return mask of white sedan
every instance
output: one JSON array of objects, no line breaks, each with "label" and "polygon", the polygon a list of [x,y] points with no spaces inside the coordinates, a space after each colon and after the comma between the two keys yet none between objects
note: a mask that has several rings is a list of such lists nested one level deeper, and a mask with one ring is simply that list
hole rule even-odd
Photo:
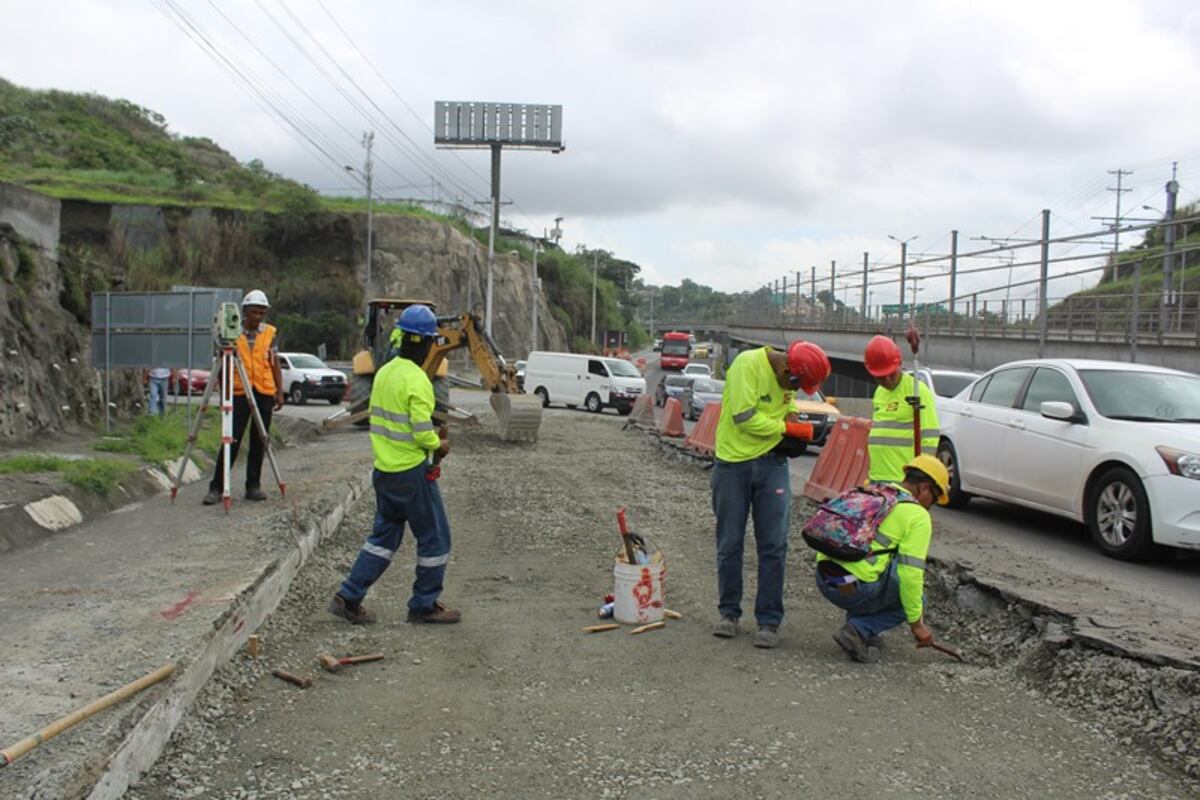
[{"label": "white sedan", "polygon": [[1200,375],[1122,362],[1042,359],[1013,362],[991,370],[954,398],[938,400],[941,429],[939,455],[951,473],[950,506],[961,507],[975,494],[1065,516],[1086,523],[1097,546],[1111,557],[1129,560],[1150,558],[1161,545],[1200,550]]},{"label": "white sedan", "polygon": [[682,369],[682,374],[688,376],[708,378],[712,378],[712,370],[709,365],[697,362],[693,362],[688,364]]}]

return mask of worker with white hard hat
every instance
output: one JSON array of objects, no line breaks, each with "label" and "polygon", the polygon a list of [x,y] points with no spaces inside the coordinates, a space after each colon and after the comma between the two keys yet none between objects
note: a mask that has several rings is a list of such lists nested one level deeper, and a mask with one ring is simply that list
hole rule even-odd
[{"label": "worker with white hard hat", "polygon": [[[236,343],[237,353],[251,384],[248,393],[237,374],[233,375],[233,440],[230,446],[230,466],[235,462],[241,441],[251,420],[250,396],[257,407],[265,427],[269,432],[272,412],[281,409],[284,403],[283,383],[278,359],[277,328],[264,322],[270,304],[264,291],[255,289],[245,294],[241,305],[243,330]],[[251,425],[252,433],[246,465],[245,496],[248,500],[265,501],[266,495],[261,488],[261,471],[266,445]],[[215,471],[203,503],[208,506],[221,502],[224,479],[222,458],[218,452]]]}]

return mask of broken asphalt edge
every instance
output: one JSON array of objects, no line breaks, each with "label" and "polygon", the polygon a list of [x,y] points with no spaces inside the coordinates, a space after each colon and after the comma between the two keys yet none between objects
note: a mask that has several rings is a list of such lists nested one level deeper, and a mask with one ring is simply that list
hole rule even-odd
[{"label": "broken asphalt edge", "polygon": [[[1008,582],[1002,578],[981,577],[976,567],[968,563],[930,554],[929,562],[960,585],[972,585],[1006,605],[1016,605],[1034,613],[1055,618],[1065,623],[1069,642],[1081,647],[1159,667],[1172,667],[1195,673],[1200,671],[1200,657],[1188,658],[1154,649],[1150,646],[1133,647],[1088,619],[1087,615],[1049,605],[1032,597],[1021,587]],[[622,428],[640,433],[655,444],[666,455],[676,461],[700,465],[706,470],[712,467],[714,460],[711,456],[701,455],[687,448],[683,440],[664,436],[654,427],[629,420]],[[794,495],[799,501],[812,502],[801,495]]]},{"label": "broken asphalt edge", "polygon": [[194,657],[181,663],[180,668],[163,693],[133,725],[122,742],[108,758],[88,796],[89,800],[117,800],[159,758],[175,729],[217,668],[228,662],[279,605],[298,573],[323,541],[337,529],[351,505],[365,493],[371,484],[369,471],[356,482],[349,482],[346,494],[296,539],[291,551],[267,564],[252,583],[241,591],[224,613],[213,622],[213,628]]}]

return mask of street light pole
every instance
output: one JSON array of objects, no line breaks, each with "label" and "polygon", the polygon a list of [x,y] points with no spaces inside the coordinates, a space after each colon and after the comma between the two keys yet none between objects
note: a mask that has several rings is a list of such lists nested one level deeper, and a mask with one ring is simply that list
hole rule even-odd
[{"label": "street light pole", "polygon": [[537,349],[539,282],[537,267],[538,254],[540,247],[540,241],[536,239],[533,242],[532,272],[531,275],[531,304],[532,310],[531,317],[532,321],[531,342],[531,353]]},{"label": "street light pole", "polygon": [[596,345],[596,309],[597,287],[598,261],[598,253],[593,253],[593,260],[592,302],[591,309],[591,343],[594,348]]}]

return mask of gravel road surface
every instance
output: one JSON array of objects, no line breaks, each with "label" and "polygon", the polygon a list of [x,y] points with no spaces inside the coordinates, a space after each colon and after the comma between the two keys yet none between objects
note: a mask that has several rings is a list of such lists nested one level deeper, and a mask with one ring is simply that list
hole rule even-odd
[{"label": "gravel road surface", "polygon": [[[930,581],[931,627],[964,647],[974,663],[966,666],[914,647],[906,630],[888,633],[879,665],[850,664],[831,638],[840,618],[812,587],[811,554],[795,536],[789,562],[783,644],[773,652],[754,649],[749,634],[725,642],[713,638],[715,583],[707,472],[666,459],[648,438],[622,429],[620,417],[549,410],[537,445],[501,445],[486,411],[479,429],[456,433],[442,482],[455,539],[444,599],[465,613],[458,627],[412,626],[403,622],[414,557],[410,539],[367,600],[382,621],[366,629],[348,626],[323,610],[371,526],[372,497],[366,497],[301,574],[277,615],[261,631],[264,650],[257,659],[240,655],[211,682],[155,769],[129,795],[134,798],[569,797],[936,797],[1179,798],[1197,796],[1195,747],[1197,676],[1177,670],[1154,669],[1071,646],[1054,620],[985,597],[966,609],[952,575]],[[584,634],[604,593],[612,590],[616,507],[627,505],[633,526],[660,544],[668,565],[667,605],[685,615],[657,632]],[[316,667],[318,653],[354,654],[386,652],[386,660],[329,674]],[[302,691],[269,675],[280,666],[314,678],[313,687]],[[746,606],[753,607],[753,557],[749,553]]]}]

